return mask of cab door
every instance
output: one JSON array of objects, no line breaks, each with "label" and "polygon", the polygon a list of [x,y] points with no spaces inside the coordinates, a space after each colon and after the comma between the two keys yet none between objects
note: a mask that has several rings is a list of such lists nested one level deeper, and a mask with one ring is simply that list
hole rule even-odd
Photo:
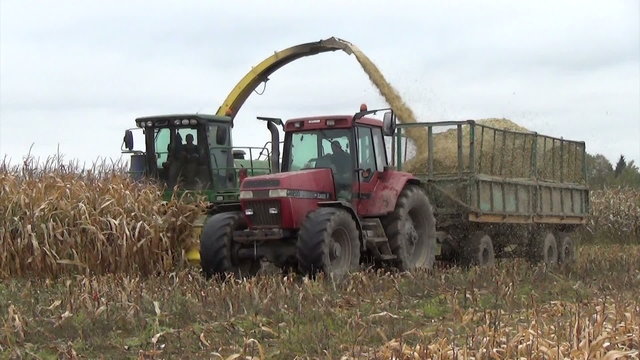
[{"label": "cab door", "polygon": [[389,204],[393,203],[392,198],[392,194],[387,191],[376,191],[376,186],[378,189],[385,187],[383,173],[384,169],[387,165],[386,150],[382,133],[380,128],[364,126],[356,126],[357,158],[356,183],[354,187],[353,205],[357,209],[360,216],[377,216],[382,215],[388,212]]}]

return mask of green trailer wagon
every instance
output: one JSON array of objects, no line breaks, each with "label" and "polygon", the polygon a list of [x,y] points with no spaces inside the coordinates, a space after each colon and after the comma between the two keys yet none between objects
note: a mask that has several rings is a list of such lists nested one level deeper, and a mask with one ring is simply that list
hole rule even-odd
[{"label": "green trailer wagon", "polygon": [[[392,156],[396,168],[411,172],[421,179],[435,212],[437,227],[437,239],[440,246],[440,259],[479,265],[494,263],[496,257],[525,257],[550,264],[571,262],[575,256],[575,243],[571,234],[577,228],[586,223],[589,210],[589,191],[586,185],[586,155],[584,142],[575,141],[527,132],[514,131],[496,128],[470,120],[459,121],[399,124],[392,145]],[[426,130],[426,143],[419,149],[415,149],[405,135],[408,129]]]}]

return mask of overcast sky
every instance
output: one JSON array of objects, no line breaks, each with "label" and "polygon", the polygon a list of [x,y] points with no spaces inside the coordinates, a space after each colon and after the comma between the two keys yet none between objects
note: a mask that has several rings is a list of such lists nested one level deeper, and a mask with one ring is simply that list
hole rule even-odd
[{"label": "overcast sky", "polygon": [[[283,1],[50,1],[0,0],[0,154],[19,162],[33,144],[32,154],[43,157],[56,153],[58,146],[67,158],[90,162],[99,157],[119,158],[123,131],[134,126],[135,117],[168,113],[214,113],[232,88],[250,68],[277,50],[301,43],[337,36],[358,45],[379,67],[422,121],[456,120],[505,117],[539,133],[585,141],[589,152],[603,154],[613,162],[621,154],[640,163],[640,1],[621,1]],[[272,74],[263,95],[253,94],[239,113],[234,130],[234,144],[262,145],[269,134],[255,116],[291,117],[354,113],[364,101],[370,108],[386,106],[353,57],[337,51],[299,60]]]}]

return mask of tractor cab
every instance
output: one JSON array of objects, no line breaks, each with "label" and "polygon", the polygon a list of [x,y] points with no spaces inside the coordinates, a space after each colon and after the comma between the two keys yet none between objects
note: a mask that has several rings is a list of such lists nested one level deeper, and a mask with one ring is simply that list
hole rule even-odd
[{"label": "tractor cab", "polygon": [[[293,119],[286,121],[281,173],[248,179],[241,186],[240,198],[242,207],[248,215],[249,224],[259,226],[280,226],[294,229],[299,226],[307,213],[317,207],[317,202],[328,201],[340,202],[351,207],[361,216],[374,216],[387,212],[394,202],[394,193],[390,191],[373,191],[385,187],[390,179],[385,177],[389,174],[385,142],[384,136],[392,135],[395,124],[395,117],[391,111],[386,113],[384,121],[365,116],[380,110],[369,111],[364,108],[354,115],[313,117]],[[255,211],[268,203],[274,205],[272,209]],[[257,216],[263,211],[272,212],[271,216]],[[284,199],[286,204],[281,206]]]},{"label": "tractor cab", "polygon": [[282,171],[287,172],[308,169],[326,168],[331,169],[335,191],[335,199],[350,202],[363,195],[361,191],[363,186],[374,181],[376,173],[383,172],[387,164],[387,159],[384,135],[389,135],[384,130],[385,126],[392,129],[393,114],[389,111],[385,116],[385,122],[364,116],[375,111],[369,112],[364,106],[360,112],[353,116],[332,116],[315,118],[290,119],[285,126],[285,140]]},{"label": "tractor cab", "polygon": [[145,151],[133,151],[133,137],[131,129],[125,132],[123,153],[131,153],[130,173],[132,177],[139,179],[144,177],[154,179],[166,187],[166,195],[170,196],[174,189],[198,191],[207,195],[211,201],[237,200],[239,177],[250,175],[267,174],[271,172],[272,164],[271,153],[266,144],[264,148],[241,147],[237,148],[232,147],[231,132],[232,123],[230,117],[198,114],[182,114],[178,115],[166,115],[136,118],[136,126],[143,131]]}]

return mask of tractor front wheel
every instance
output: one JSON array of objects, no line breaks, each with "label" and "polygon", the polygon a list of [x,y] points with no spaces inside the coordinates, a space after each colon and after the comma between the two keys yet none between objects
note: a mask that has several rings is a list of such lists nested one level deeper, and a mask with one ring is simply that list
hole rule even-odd
[{"label": "tractor front wheel", "polygon": [[358,232],[355,222],[349,213],[344,210],[335,208],[319,208],[308,215],[301,227],[296,245],[297,251],[298,269],[303,274],[313,276],[320,272],[324,272],[328,276],[336,280],[342,278],[349,272],[358,269],[360,258],[360,244]]},{"label": "tractor front wheel", "polygon": [[238,278],[246,277],[255,275],[259,269],[259,262],[245,259],[241,260],[236,258],[237,245],[233,241],[233,231],[246,229],[247,225],[242,213],[238,212],[227,212],[214,215],[205,223],[201,237],[200,246],[201,267],[206,278],[210,278],[213,276],[225,276],[229,274],[233,274]]}]

